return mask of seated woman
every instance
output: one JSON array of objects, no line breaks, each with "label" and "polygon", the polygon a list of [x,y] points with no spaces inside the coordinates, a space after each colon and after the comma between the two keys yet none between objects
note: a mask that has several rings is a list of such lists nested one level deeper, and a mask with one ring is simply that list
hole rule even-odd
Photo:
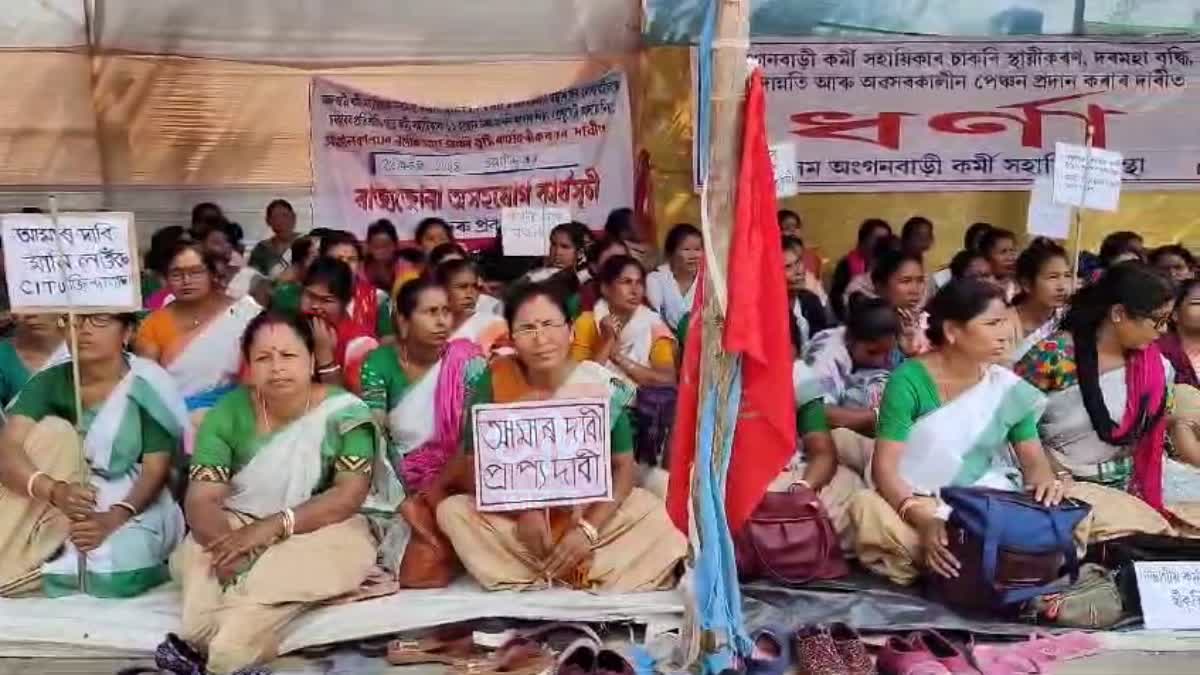
[{"label": "seated woman", "polygon": [[1055,504],[1068,495],[1093,505],[1092,513],[1075,530],[1079,544],[1117,536],[1137,518],[1124,513],[1138,501],[1116,490],[1074,483],[1069,474],[1056,472],[1038,440],[1037,420],[1046,400],[1036,389],[999,364],[1007,354],[1007,309],[1002,289],[976,281],[956,280],[941,288],[930,304],[930,339],[935,349],[898,367],[889,380],[881,409],[871,472],[875,490],[857,493],[849,509],[856,532],[856,552],[863,566],[900,584],[910,584],[924,571],[953,578],[961,566],[948,549],[945,513],[936,496],[946,486],[977,486],[1008,490],[1029,490],[1039,502]]},{"label": "seated woman", "polygon": [[598,279],[599,271],[607,260],[618,255],[629,256],[629,250],[625,243],[618,239],[605,238],[594,242],[588,250],[586,259],[590,279],[579,288],[579,311],[591,311],[597,302],[602,298],[600,286]]},{"label": "seated woman", "polygon": [[835,265],[829,297],[832,309],[836,317],[844,320],[846,313],[846,290],[853,279],[869,272],[876,244],[879,239],[892,236],[892,229],[886,221],[876,218],[870,218],[862,222],[858,230],[855,248]]},{"label": "seated woman", "polygon": [[1196,273],[1197,266],[1196,259],[1186,247],[1178,244],[1172,244],[1159,247],[1150,252],[1148,259],[1150,263],[1172,279],[1176,284],[1182,284],[1194,278]]},{"label": "seated woman", "polygon": [[339,388],[315,383],[314,336],[305,322],[265,312],[248,325],[240,350],[249,365],[248,383],[223,397],[207,416],[198,434],[191,462],[185,508],[191,532],[171,558],[171,573],[182,585],[182,640],[170,635],[157,652],[158,667],[175,672],[229,673],[274,658],[282,628],[311,606],[357,589],[376,561],[376,547],[365,518],[357,514],[370,490],[380,434],[369,409],[361,400]]},{"label": "seated woman", "polygon": [[63,337],[63,323],[59,315],[49,314],[15,314],[15,325],[12,337],[0,340],[0,408],[7,406],[30,379],[31,375],[70,358]]},{"label": "seated woman", "polygon": [[987,257],[975,250],[967,249],[960,251],[953,256],[947,269],[948,275],[942,283],[937,283],[938,289],[951,279],[962,279],[966,278],[979,280],[987,283],[996,284],[996,280]]},{"label": "seated woman", "polygon": [[316,373],[321,382],[340,386],[344,383],[352,389],[360,382],[360,369],[363,361],[380,343],[361,323],[350,319],[349,314],[354,295],[352,270],[340,260],[322,257],[311,265],[304,277],[300,308],[301,314],[310,323],[315,339],[315,355],[318,360]]},{"label": "seated woman", "polygon": [[894,361],[900,324],[897,313],[890,303],[883,299],[858,297],[851,303],[846,325],[818,333],[804,348],[804,361],[811,369],[826,406],[825,410],[834,428],[847,428],[867,436],[874,436],[877,413],[888,377],[895,365]]},{"label": "seated woman", "polygon": [[796,237],[784,236],[781,242],[783,253],[784,273],[787,284],[791,322],[797,326],[803,345],[814,335],[834,325],[833,317],[826,307],[827,300],[818,280],[814,279],[807,271],[804,264],[805,243]]},{"label": "seated woman", "polygon": [[139,327],[135,341],[135,353],[163,366],[176,382],[197,425],[202,419],[204,412],[236,386],[241,365],[241,358],[237,347],[245,327],[262,309],[252,296],[234,300],[223,294],[215,282],[216,259],[202,252],[198,244],[186,243],[177,244],[167,258],[167,282],[175,297],[174,301],[149,315]]},{"label": "seated woman", "polygon": [[399,238],[394,224],[386,219],[380,219],[368,225],[366,240],[366,253],[363,266],[364,270],[363,275],[378,289],[390,294],[396,279],[399,256]]},{"label": "seated woman", "polygon": [[[132,334],[134,315],[96,314],[77,316],[79,370],[81,382],[82,419],[77,419],[74,381],[71,362],[54,365],[33,376],[7,409],[8,418],[0,443],[0,596],[22,595],[39,589],[52,596],[81,592],[100,597],[131,597],[168,580],[166,560],[185,532],[182,514],[166,488],[174,456],[180,454],[189,424],[183,400],[170,376],[154,363],[125,353],[124,349]],[[82,553],[87,560],[84,588],[80,588],[79,560]]]},{"label": "seated woman", "polygon": [[450,338],[453,313],[446,287],[426,278],[419,278],[404,284],[396,300],[397,344],[374,349],[362,366],[362,395],[368,406],[385,417],[394,456],[406,489],[412,494],[429,490],[458,448],[462,429],[462,408],[450,403],[464,400],[467,383],[480,375],[487,365],[481,351],[472,340]]},{"label": "seated woman", "polygon": [[352,302],[347,306],[345,320],[357,324],[357,332],[382,340],[391,336],[393,329],[390,314],[389,294],[374,287],[362,271],[361,255],[359,242],[353,234],[343,231],[335,231],[322,238],[320,246],[320,257],[339,260],[349,266],[352,276]]},{"label": "seated woman", "polygon": [[570,354],[576,362],[594,361],[610,368],[626,381],[636,386],[674,386],[676,382],[676,344],[674,335],[658,315],[643,304],[645,297],[644,268],[630,256],[616,256],[607,260],[600,269],[598,279],[603,297],[592,310],[584,312],[575,322]]},{"label": "seated woman", "polygon": [[456,259],[443,262],[435,269],[434,278],[447,294],[453,321],[450,340],[467,340],[478,346],[484,356],[490,358],[495,347],[508,343],[508,327],[502,316],[494,313],[479,311],[478,305],[480,298],[479,277],[475,263],[465,259]]},{"label": "seated woman", "polygon": [[[561,298],[534,283],[517,289],[506,306],[506,317],[515,342],[516,358],[495,359],[477,382],[472,384],[469,405],[563,398],[606,396],[610,402],[613,500],[572,508],[535,509],[521,512],[487,513],[476,511],[474,495],[456,495],[445,499],[437,509],[437,522],[471,575],[488,590],[536,588],[549,578],[576,588],[617,592],[650,591],[672,586],[675,579],[675,567],[687,551],[686,539],[669,520],[663,501],[634,486],[637,470],[633,455],[633,438],[628,407],[633,397],[633,389],[615,374],[593,362],[576,362],[569,357],[571,330]],[[468,456],[456,464],[462,475],[471,476],[472,464]],[[464,444],[471,453],[472,433],[464,434]],[[466,477],[460,483],[474,485],[474,480]]]},{"label": "seated woman", "polygon": [[703,239],[700,231],[689,223],[676,224],[668,233],[664,245],[664,252],[668,260],[649,274],[646,279],[646,295],[649,306],[658,313],[673,332],[678,330],[679,322],[692,308],[701,260],[704,254]]},{"label": "seated woman", "polygon": [[[1121,533],[1167,531],[1167,523],[1158,512],[1169,512],[1163,491],[1163,470],[1170,411],[1171,385],[1174,374],[1155,342],[1167,329],[1173,309],[1174,287],[1169,279],[1143,262],[1127,262],[1110,267],[1097,282],[1076,293],[1058,331],[1034,345],[1014,367],[1015,372],[1047,394],[1048,401],[1039,432],[1057,469],[1079,480],[1138,495],[1126,509],[1129,519],[1137,518],[1137,525]],[[1197,464],[1196,457],[1181,457],[1188,464]]]},{"label": "seated woman", "polygon": [[853,551],[853,531],[849,522],[848,504],[854,494],[866,486],[853,470],[840,465],[821,388],[815,373],[799,356],[801,344],[799,330],[793,323],[790,330],[794,355],[792,375],[794,399],[797,411],[796,424],[799,441],[797,451],[790,465],[770,486],[771,491],[787,491],[796,483],[802,484],[818,495],[841,539],[843,551]]},{"label": "seated woman", "polygon": [[1015,278],[1015,266],[1019,251],[1016,236],[1012,231],[1002,228],[992,227],[980,237],[979,250],[989,261],[997,284],[1004,290],[1006,302],[1011,302],[1020,290],[1019,284]]},{"label": "seated woman", "polygon": [[925,302],[926,282],[922,260],[913,254],[893,251],[880,252],[871,269],[871,292],[890,303],[896,310],[900,320],[900,331],[898,337],[898,360],[908,356],[916,356],[929,350],[930,345],[926,337],[927,315],[922,309]]},{"label": "seated woman", "polygon": [[298,236],[296,229],[297,218],[294,209],[290,203],[283,199],[275,199],[268,204],[265,215],[265,221],[273,236],[257,243],[249,255],[248,265],[272,280],[276,279],[292,264],[291,247]]},{"label": "seated woman", "polygon": [[1038,237],[1017,258],[1015,276],[1021,290],[1010,309],[1011,351],[1006,363],[1015,364],[1035,345],[1044,340],[1057,330],[1059,321],[1072,293],[1073,279],[1066,250],[1052,240]]},{"label": "seated woman", "polygon": [[290,258],[292,262],[277,278],[268,307],[273,311],[290,316],[299,315],[302,290],[302,281],[309,268],[319,255],[319,242],[314,236],[303,236],[292,242]]}]

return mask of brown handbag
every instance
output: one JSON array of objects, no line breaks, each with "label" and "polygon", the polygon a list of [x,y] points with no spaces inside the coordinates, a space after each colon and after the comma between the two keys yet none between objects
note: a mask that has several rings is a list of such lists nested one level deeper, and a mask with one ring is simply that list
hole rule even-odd
[{"label": "brown handbag", "polygon": [[424,495],[416,495],[403,500],[398,512],[411,528],[411,537],[405,549],[396,573],[397,581],[400,587],[420,589],[443,588],[449,585],[459,569],[459,562],[451,544],[437,526],[434,510]]},{"label": "brown handbag", "polygon": [[733,538],[739,578],[744,581],[764,579],[783,585],[796,586],[814,581],[841,578],[849,573],[834,527],[816,493],[811,488],[796,482],[785,492],[767,492],[741,530]]}]

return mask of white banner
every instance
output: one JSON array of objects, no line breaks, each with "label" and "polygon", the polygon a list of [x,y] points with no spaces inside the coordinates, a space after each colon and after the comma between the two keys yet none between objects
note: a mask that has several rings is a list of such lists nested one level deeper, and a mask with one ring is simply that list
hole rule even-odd
[{"label": "white banner", "polygon": [[750,53],[764,68],[770,143],[794,142],[797,180],[801,192],[1027,189],[1034,177],[1052,174],[1055,142],[1083,143],[1090,124],[1094,147],[1118,151],[1123,155],[1124,184],[1127,189],[1195,189],[1200,183],[1200,138],[1193,122],[1200,113],[1199,39],[1107,40],[1052,38],[1035,41],[911,40],[888,42],[755,42]]},{"label": "white banner", "polygon": [[393,221],[403,239],[412,239],[415,226],[424,217],[436,215],[447,219],[459,239],[494,238],[503,207],[565,207],[578,219],[596,228],[602,225],[611,209],[633,205],[633,161],[628,92],[624,75],[614,72],[594,82],[546,95],[533,100],[474,108],[442,109],[383,99],[315,77],[311,97],[315,224],[351,230],[363,237],[369,223],[382,217]]}]

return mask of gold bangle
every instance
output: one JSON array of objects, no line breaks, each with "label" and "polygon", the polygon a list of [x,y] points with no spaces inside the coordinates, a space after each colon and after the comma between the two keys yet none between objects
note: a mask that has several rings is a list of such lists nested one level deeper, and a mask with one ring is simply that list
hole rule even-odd
[{"label": "gold bangle", "polygon": [[599,533],[597,528],[582,518],[577,524],[579,528],[584,534],[589,541],[591,545],[595,546],[597,544],[599,537]]},{"label": "gold bangle", "polygon": [[905,498],[897,509],[897,512],[901,521],[907,523],[905,519],[906,513],[919,503],[917,495],[911,495]]},{"label": "gold bangle", "polygon": [[128,511],[131,518],[136,517],[138,513],[137,509],[133,505],[126,501],[122,500],[114,503],[111,507],[118,507]]},{"label": "gold bangle", "polygon": [[45,472],[41,471],[34,471],[27,481],[26,492],[30,500],[36,500],[37,498],[34,493],[34,488],[37,477],[46,476]]}]

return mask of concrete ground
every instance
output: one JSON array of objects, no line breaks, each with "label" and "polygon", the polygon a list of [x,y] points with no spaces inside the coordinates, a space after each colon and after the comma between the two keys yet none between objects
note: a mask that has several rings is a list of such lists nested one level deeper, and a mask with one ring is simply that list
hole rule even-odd
[{"label": "concrete ground", "polygon": [[[1049,671],[1057,675],[1195,675],[1200,672],[1200,652],[1159,652],[1115,651],[1088,658],[1062,664]],[[442,675],[446,671],[439,667],[412,666],[392,667],[381,659],[367,659],[355,656],[341,658],[309,660],[294,658],[282,659],[273,664],[276,675]],[[12,659],[0,659],[0,675],[110,675],[130,666],[151,665],[148,661],[101,659]]]}]

